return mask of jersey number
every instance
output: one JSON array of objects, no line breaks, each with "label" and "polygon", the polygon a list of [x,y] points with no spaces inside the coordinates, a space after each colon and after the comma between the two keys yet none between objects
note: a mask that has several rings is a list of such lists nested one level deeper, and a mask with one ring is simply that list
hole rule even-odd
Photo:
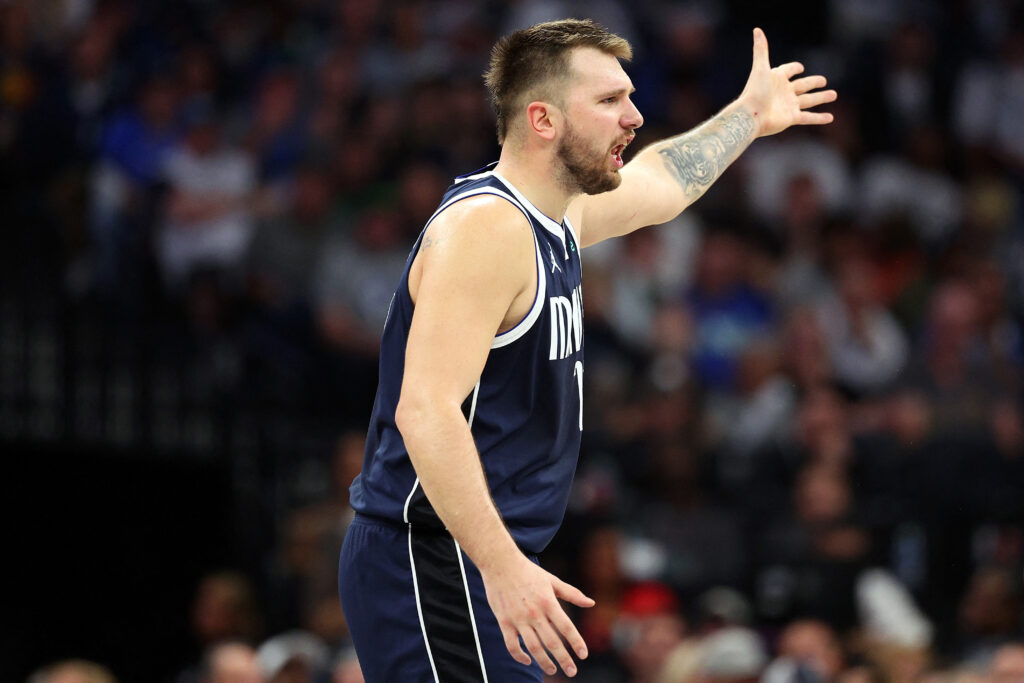
[{"label": "jersey number", "polygon": [[581,432],[583,429],[583,375],[584,369],[582,361],[575,361],[574,375],[577,379],[579,398],[579,428]]}]

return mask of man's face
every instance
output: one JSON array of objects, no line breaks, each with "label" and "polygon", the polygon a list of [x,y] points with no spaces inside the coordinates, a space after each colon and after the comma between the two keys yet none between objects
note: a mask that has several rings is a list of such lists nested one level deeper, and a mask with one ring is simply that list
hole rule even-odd
[{"label": "man's face", "polygon": [[630,80],[615,57],[593,48],[582,48],[573,51],[570,57],[571,80],[572,84],[566,98],[566,128],[558,143],[557,156],[562,166],[560,181],[573,192],[596,194],[615,189],[622,182],[618,171],[623,167],[622,153],[634,136],[634,130],[642,125],[643,118],[628,97],[633,89]]}]

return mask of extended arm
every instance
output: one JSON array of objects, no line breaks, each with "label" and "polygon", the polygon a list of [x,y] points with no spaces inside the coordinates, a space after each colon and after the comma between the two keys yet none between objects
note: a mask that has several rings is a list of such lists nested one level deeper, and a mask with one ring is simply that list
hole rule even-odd
[{"label": "extended arm", "polygon": [[488,597],[513,658],[528,666],[531,658],[520,648],[519,637],[548,674],[556,671],[545,647],[571,676],[575,667],[558,634],[564,636],[581,657],[585,651],[584,642],[557,601],[558,596],[585,607],[593,603],[581,593],[529,561],[518,549],[492,502],[478,452],[461,406],[480,377],[494,336],[507,318],[517,319],[516,302],[528,297],[532,301],[536,264],[532,234],[518,209],[501,199],[476,198],[455,204],[430,225],[410,275],[410,293],[414,295],[415,309],[408,340],[402,393],[395,418],[425,494],[445,526],[482,573]]},{"label": "extended arm", "polygon": [[742,94],[709,121],[684,134],[657,142],[644,149],[621,170],[622,182],[615,190],[602,194],[580,197],[570,206],[569,214],[581,227],[581,241],[585,246],[650,225],[660,224],[673,218],[698,199],[755,138],[777,133],[793,125],[825,124],[832,121],[832,114],[805,110],[836,99],[835,90],[818,90],[827,84],[824,76],[811,76],[790,80],[803,71],[803,65],[793,62],[770,68],[767,41],[761,29],[755,29],[751,72]]}]

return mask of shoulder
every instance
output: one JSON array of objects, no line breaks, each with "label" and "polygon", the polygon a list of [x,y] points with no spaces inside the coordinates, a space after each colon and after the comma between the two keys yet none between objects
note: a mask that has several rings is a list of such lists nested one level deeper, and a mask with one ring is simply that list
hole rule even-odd
[{"label": "shoulder", "polygon": [[533,244],[532,226],[523,209],[509,200],[494,194],[475,194],[456,201],[448,206],[431,221],[424,234],[423,246],[431,246],[439,240],[453,240],[466,246],[504,244],[502,245]]},{"label": "shoulder", "polygon": [[529,221],[516,205],[498,196],[476,195],[450,205],[432,220],[425,231],[410,271],[410,294],[416,304],[421,279],[448,283],[443,290],[446,296],[458,291],[491,298],[501,299],[515,294],[532,283],[536,260],[533,231]]}]

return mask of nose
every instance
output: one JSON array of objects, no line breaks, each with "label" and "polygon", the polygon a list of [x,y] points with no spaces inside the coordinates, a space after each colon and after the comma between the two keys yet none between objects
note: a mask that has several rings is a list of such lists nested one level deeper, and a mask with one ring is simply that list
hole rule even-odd
[{"label": "nose", "polygon": [[643,124],[644,120],[643,117],[631,99],[626,99],[628,108],[622,119],[621,124],[623,127],[629,130],[634,130],[640,128]]}]

